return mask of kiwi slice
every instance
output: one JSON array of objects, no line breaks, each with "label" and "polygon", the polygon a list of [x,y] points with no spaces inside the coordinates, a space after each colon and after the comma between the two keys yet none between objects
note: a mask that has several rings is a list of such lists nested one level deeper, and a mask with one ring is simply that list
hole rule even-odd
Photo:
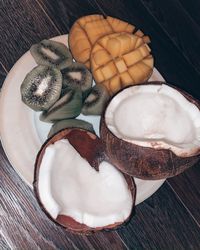
[{"label": "kiwi slice", "polygon": [[56,68],[45,66],[39,65],[41,66],[37,66],[30,71],[26,76],[21,85],[20,89],[21,93],[22,101],[31,108],[36,111],[41,111],[49,109],[59,98],[61,93],[62,85],[62,75],[60,71]]},{"label": "kiwi slice", "polygon": [[60,69],[65,69],[63,68],[67,67],[72,64],[72,56],[68,48],[63,44],[55,41],[49,40],[44,40],[39,43],[35,44],[31,46],[30,51],[35,60],[37,64],[42,65],[50,66],[54,66]]},{"label": "kiwi slice", "polygon": [[49,109],[46,111],[42,112],[40,116],[40,120],[46,122],[53,122],[61,120],[70,118],[74,118],[78,116],[80,114],[82,106],[82,93],[80,89],[78,88],[73,88],[67,87],[69,88],[65,88],[65,92],[63,96]]},{"label": "kiwi slice", "polygon": [[64,120],[58,121],[52,125],[52,126],[48,135],[48,139],[49,138],[61,130],[67,128],[80,128],[91,132],[95,134],[94,129],[92,124],[83,120],[77,119],[66,119],[68,120]]},{"label": "kiwi slice", "polygon": [[87,70],[86,66],[80,63],[73,63],[68,67],[61,71],[63,76],[63,88],[68,87],[66,86],[75,87],[79,87],[83,93],[83,98],[87,95],[92,86],[92,75],[88,69]]},{"label": "kiwi slice", "polygon": [[101,84],[96,84],[92,89],[90,93],[84,102],[82,109],[82,114],[87,115],[101,115],[110,97],[108,91],[105,86]]}]

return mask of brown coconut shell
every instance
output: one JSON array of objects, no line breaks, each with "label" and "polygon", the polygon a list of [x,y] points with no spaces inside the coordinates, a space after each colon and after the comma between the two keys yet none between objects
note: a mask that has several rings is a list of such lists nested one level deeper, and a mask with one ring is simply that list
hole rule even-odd
[{"label": "brown coconut shell", "polygon": [[[145,147],[139,146],[133,143],[127,142],[123,140],[116,137],[108,128],[105,121],[105,110],[100,123],[100,136],[104,143],[107,153],[115,166],[119,168],[123,172],[131,176],[147,180],[154,180],[163,179],[175,176],[181,173],[195,164],[200,160],[200,148],[191,156],[178,156],[169,149],[157,149],[149,147]],[[165,84],[177,90],[190,102],[197,106],[200,111],[200,102],[184,91],[170,84],[163,82],[155,81],[150,82],[141,84],[144,85],[154,84],[158,85]]]},{"label": "brown coconut shell", "polygon": [[98,231],[115,229],[125,224],[130,219],[133,209],[135,203],[136,189],[135,184],[133,180],[130,176],[123,174],[126,180],[133,199],[133,204],[132,211],[130,215],[126,221],[113,223],[114,224],[103,227],[92,228],[84,224],[82,224],[74,220],[72,217],[60,214],[56,219],[57,220],[53,219],[46,209],[40,198],[38,187],[38,179],[39,171],[42,160],[45,150],[49,145],[54,143],[62,139],[67,139],[74,148],[78,151],[80,155],[84,158],[90,163],[91,167],[94,167],[98,172],[99,168],[99,164],[103,161],[106,161],[112,164],[108,156],[106,155],[103,143],[102,143],[101,139],[94,134],[85,130],[81,129],[73,128],[69,128],[71,129],[66,129],[62,130],[47,140],[42,146],[36,158],[34,176],[34,181],[33,185],[35,194],[40,206],[47,216],[52,220],[59,225],[63,227],[68,231],[79,234],[90,234]]}]

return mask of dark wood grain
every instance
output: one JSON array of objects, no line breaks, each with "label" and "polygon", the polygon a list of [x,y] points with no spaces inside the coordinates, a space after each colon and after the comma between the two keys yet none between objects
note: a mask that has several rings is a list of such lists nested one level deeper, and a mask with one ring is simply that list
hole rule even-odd
[{"label": "dark wood grain", "polygon": [[[5,250],[9,250],[11,249],[6,240],[4,236],[3,237],[3,232],[1,232],[0,237],[0,249]],[[2,64],[0,62],[0,88],[1,88],[5,79],[7,73],[4,68]],[[0,211],[2,211],[1,202],[2,202],[0,199]],[[2,151],[2,148],[1,149]]]},{"label": "dark wood grain", "polygon": [[117,250],[126,248],[125,246],[116,232],[108,232],[100,233],[90,236],[81,236],[72,234],[67,232],[61,227],[57,226],[46,217],[39,207],[32,191],[17,175],[13,168],[9,164],[1,147],[0,162],[1,166],[0,173],[0,184],[1,188],[0,192],[1,208],[0,220],[1,222],[1,229],[6,240],[11,248],[18,249],[72,249],[117,249]]},{"label": "dark wood grain", "polygon": [[0,89],[2,86],[4,81],[7,74],[7,73],[4,67],[1,63],[0,61]]},{"label": "dark wood grain", "polygon": [[[200,92],[197,90],[199,86],[200,74],[197,70],[190,62],[185,56],[181,49],[175,44],[173,39],[165,29],[161,25],[158,21],[152,14],[142,1],[138,0],[130,1],[115,0],[105,1],[94,0],[98,3],[107,15],[111,15],[122,19],[131,23],[135,25],[149,35],[151,39],[151,44],[152,52],[155,58],[155,65],[159,70],[163,76],[166,80],[187,91],[191,94],[197,98],[200,98]],[[173,32],[179,34],[179,27],[173,26],[177,29]],[[198,40],[196,40],[195,44],[200,44],[200,40],[198,36]],[[196,51],[194,48],[193,55]],[[159,17],[164,19],[164,16]],[[164,12],[163,15],[167,15]],[[197,36],[194,34],[195,38]]]},{"label": "dark wood grain", "polygon": [[185,7],[185,10],[196,23],[196,24],[200,26],[200,14],[199,16],[200,10],[200,1],[193,0],[187,1],[189,0],[179,0],[179,1],[181,4],[184,9]]},{"label": "dark wood grain", "polygon": [[80,17],[85,15],[96,14],[101,14],[101,11],[97,8],[95,4],[91,4],[92,0],[91,2],[87,0],[83,1],[82,0],[70,1],[60,0],[62,1],[44,0],[37,0],[48,15],[55,24],[59,31],[63,34],[69,33],[69,31],[73,23]]},{"label": "dark wood grain", "polygon": [[2,234],[0,234],[0,249],[3,250],[11,250],[10,246],[8,244]]},{"label": "dark wood grain", "polygon": [[196,222],[200,225],[200,163],[198,163],[190,169],[182,174],[176,177],[168,179],[168,182],[171,187],[177,195],[180,200],[193,217]]},{"label": "dark wood grain", "polygon": [[10,69],[17,60],[21,56],[29,49],[31,45],[45,38],[49,38],[54,36],[59,35],[59,32],[49,19],[45,14],[36,1],[26,0],[20,1],[6,0],[4,1],[0,1],[0,36],[1,46],[0,55],[0,59],[5,68],[9,71]]},{"label": "dark wood grain", "polygon": [[194,249],[198,250],[200,247],[200,230],[198,226],[189,214],[188,212],[177,199],[175,195],[168,185],[164,184],[157,193],[141,204],[136,208],[136,216],[132,218],[131,222],[124,228],[117,231],[125,241],[128,247],[132,249]]},{"label": "dark wood grain", "polygon": [[[171,38],[173,42],[186,58],[193,66],[200,73],[200,48],[199,50],[200,44],[200,26],[198,26],[178,0],[171,0],[165,1],[155,0],[151,1],[145,0],[141,0],[147,9],[157,21],[161,26],[166,33]],[[196,51],[196,53],[193,52]]]}]

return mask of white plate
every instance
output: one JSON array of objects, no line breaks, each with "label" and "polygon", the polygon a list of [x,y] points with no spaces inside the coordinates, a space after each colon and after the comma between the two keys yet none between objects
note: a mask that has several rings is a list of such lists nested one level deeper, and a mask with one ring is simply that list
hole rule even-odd
[{"label": "white plate", "polygon": [[[46,138],[51,125],[39,121],[39,113],[35,112],[29,108],[21,101],[20,90],[20,86],[27,73],[34,67],[37,66],[35,62],[29,51],[28,51],[18,60],[11,70],[6,78],[2,88],[0,102],[0,132],[2,144],[6,154],[11,164],[20,176],[28,185],[32,187],[35,157]],[[136,204],[140,203],[149,197],[162,185],[165,180],[151,181],[140,180],[135,178],[137,189]],[[88,117],[81,115],[82,118],[92,123],[97,134],[99,133],[99,123],[100,117]],[[154,80],[165,81],[158,71],[154,68],[153,74],[150,80]],[[61,35],[52,39],[67,44],[68,39],[68,35]]]}]

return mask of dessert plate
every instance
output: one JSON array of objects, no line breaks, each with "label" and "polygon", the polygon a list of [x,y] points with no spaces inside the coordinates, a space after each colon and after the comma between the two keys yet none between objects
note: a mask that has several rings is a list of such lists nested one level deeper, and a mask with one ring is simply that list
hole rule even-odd
[{"label": "dessert plate", "polygon": [[[32,187],[34,169],[34,164],[36,156],[41,146],[46,139],[51,125],[40,121],[39,118],[39,112],[36,112],[27,107],[21,100],[20,90],[20,86],[27,73],[36,66],[35,62],[29,51],[20,58],[12,68],[6,78],[1,91],[0,104],[0,134],[3,147],[6,154],[12,166],[23,180],[31,187]],[[137,205],[149,197],[162,185],[165,180],[148,181],[135,178],[137,188],[136,201]],[[100,116],[86,116],[80,115],[78,118],[86,120],[92,123],[97,134],[99,134],[99,126]],[[165,81],[158,71],[154,68],[153,74],[150,80],[159,81]],[[68,45],[68,35],[62,35],[51,39]]]}]

